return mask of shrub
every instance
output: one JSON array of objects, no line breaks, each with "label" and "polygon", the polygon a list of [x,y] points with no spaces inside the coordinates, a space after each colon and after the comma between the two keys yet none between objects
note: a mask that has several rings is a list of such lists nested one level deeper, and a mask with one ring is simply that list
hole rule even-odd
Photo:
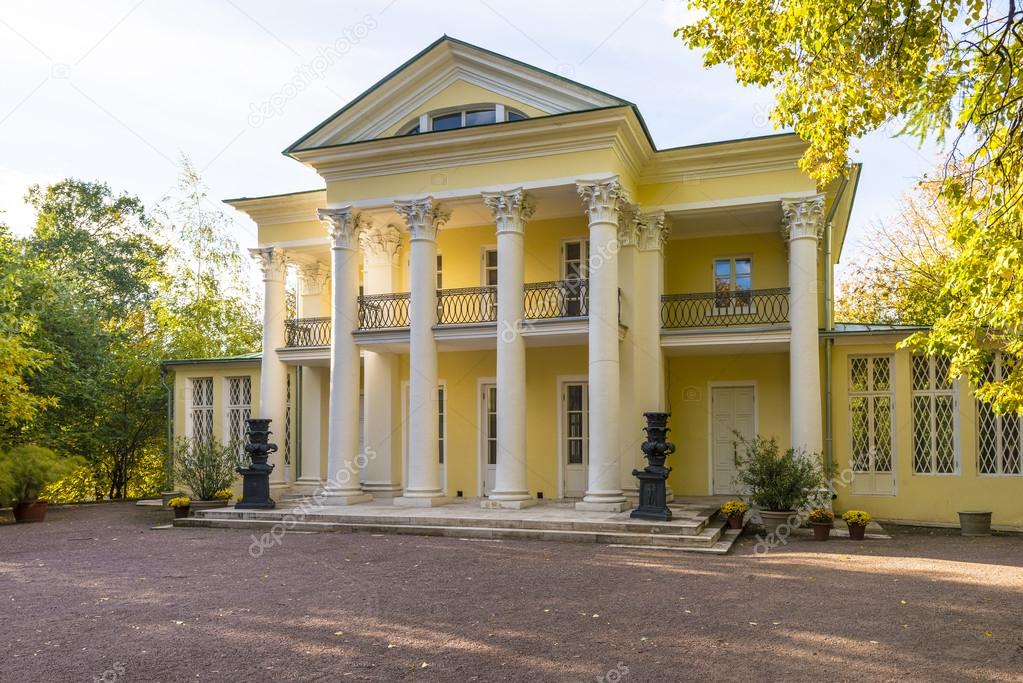
[{"label": "shrub", "polygon": [[85,459],[78,457],[60,457],[50,449],[28,444],[9,449],[6,453],[0,451],[0,500],[13,504],[36,501],[45,486],[66,477],[85,466]]},{"label": "shrub", "polygon": [[808,515],[809,521],[813,523],[828,524],[833,523],[834,519],[834,515],[833,512],[825,508],[814,508]]},{"label": "shrub", "polygon": [[868,512],[860,510],[849,510],[842,515],[842,519],[850,526],[866,526],[872,519]]},{"label": "shrub", "polygon": [[191,502],[190,498],[182,496],[178,496],[170,499],[167,503],[169,507],[174,508],[178,508],[189,507]]},{"label": "shrub", "polygon": [[230,488],[237,475],[235,467],[243,464],[243,459],[236,444],[224,445],[215,439],[202,440],[180,440],[176,447],[176,475],[179,481],[187,486],[195,497],[201,500],[215,500],[219,491]]},{"label": "shrub", "polygon": [[726,517],[732,517],[742,515],[748,511],[749,507],[743,500],[728,500],[721,507],[721,513]]},{"label": "shrub", "polygon": [[752,442],[742,441],[745,448],[737,463],[737,480],[748,490],[751,500],[762,508],[769,511],[787,511],[802,508],[826,485],[819,458],[791,448],[784,454],[780,453],[776,438],[766,439],[758,435]]}]

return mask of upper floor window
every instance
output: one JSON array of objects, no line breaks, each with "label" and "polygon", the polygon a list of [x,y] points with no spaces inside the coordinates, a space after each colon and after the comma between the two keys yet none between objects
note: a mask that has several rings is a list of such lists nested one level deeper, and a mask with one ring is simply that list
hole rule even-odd
[{"label": "upper floor window", "polygon": [[423,114],[407,124],[401,134],[408,135],[431,131],[440,131],[488,124],[497,122],[522,120],[528,118],[524,113],[501,104],[481,104],[452,109],[439,110]]},{"label": "upper floor window", "polygon": [[748,257],[728,257],[713,260],[713,272],[715,299],[715,307],[720,308],[747,307],[751,304],[752,274],[752,260]]}]

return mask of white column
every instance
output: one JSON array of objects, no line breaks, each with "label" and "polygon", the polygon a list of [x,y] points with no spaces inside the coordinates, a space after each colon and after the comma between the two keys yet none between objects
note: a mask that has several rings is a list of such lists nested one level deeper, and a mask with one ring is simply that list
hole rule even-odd
[{"label": "white column", "polygon": [[588,485],[583,501],[576,504],[578,510],[621,511],[629,507],[621,489],[619,450],[620,446],[619,401],[620,390],[618,290],[618,220],[621,207],[627,200],[617,176],[599,181],[577,181],[577,187],[588,213],[590,242],[588,334],[589,338],[588,370],[589,376],[590,425]]},{"label": "white column", "polygon": [[[322,408],[322,397],[324,389],[325,368],[303,365],[299,400],[301,433],[301,474],[295,482],[304,488],[319,491],[323,481],[321,439],[323,421]],[[323,315],[323,293],[329,278],[329,268],[324,264],[317,262],[299,267],[299,313],[300,317],[319,317]]]},{"label": "white column", "polygon": [[527,482],[526,423],[526,384],[525,347],[521,329],[524,312],[524,229],[535,208],[532,199],[520,188],[515,190],[483,194],[484,202],[492,211],[496,225],[498,258],[496,361],[497,371],[497,456],[495,486],[490,496],[481,502],[482,507],[518,509],[535,505],[538,501],[530,495]]},{"label": "white column", "polygon": [[287,264],[285,251],[277,247],[250,249],[250,254],[259,260],[262,268],[264,288],[263,335],[259,401],[259,416],[271,420],[271,430],[275,433],[272,439],[280,448],[269,461],[274,467],[270,479],[271,488],[288,485],[283,461],[285,426],[287,411],[287,366],[278,358],[277,349],[285,346],[285,320],[287,316],[285,289],[285,280]]},{"label": "white column", "polygon": [[360,354],[352,333],[358,328],[358,255],[356,242],[360,219],[359,215],[350,206],[334,209],[319,209],[319,216],[330,236],[332,260],[332,333],[331,338],[328,434],[327,481],[323,494],[326,505],[347,505],[371,500],[373,496],[363,493],[359,484],[359,410]]},{"label": "white column", "polygon": [[[664,292],[664,247],[670,230],[666,223],[664,211],[641,214],[639,221],[638,249],[636,265],[636,296],[634,300],[633,333],[637,351],[634,380],[638,413],[664,411],[666,403],[663,354],[660,342],[661,324],[661,298]],[[637,466],[641,468],[647,464],[637,447]],[[670,485],[667,489],[667,501],[674,500]],[[668,465],[673,465],[669,458]]]},{"label": "white column", "polygon": [[782,201],[783,221],[783,233],[789,244],[789,305],[791,332],[790,347],[790,417],[792,446],[813,453],[821,453],[822,445],[818,309],[819,305],[817,252],[822,229],[825,195],[819,194],[808,198],[786,199]]},{"label": "white column", "polygon": [[430,196],[422,199],[395,202],[395,210],[405,219],[410,235],[410,368],[409,391],[409,478],[402,496],[394,499],[396,505],[424,507],[440,505],[450,502],[443,492],[439,454],[438,359],[433,327],[436,321],[437,298],[436,289],[436,232],[449,216]]},{"label": "white column", "polygon": [[[401,493],[401,438],[400,422],[393,418],[400,409],[400,372],[397,354],[366,350],[364,354],[364,415],[365,442],[368,459],[365,469],[364,490],[377,498],[391,498]],[[367,227],[360,233],[360,246],[363,254],[364,274],[363,290],[366,295],[392,293],[397,280],[401,239],[401,232],[393,225]]]},{"label": "white column", "polygon": [[620,345],[619,383],[620,387],[619,413],[621,417],[619,459],[621,489],[632,504],[638,500],[638,481],[632,474],[633,469],[641,464],[640,444],[644,441],[642,410],[638,404],[637,370],[640,363],[639,355],[642,351],[639,347],[642,331],[636,329],[640,300],[645,294],[638,288],[638,243],[641,217],[637,207],[626,207],[619,214],[618,238],[619,246],[618,263],[619,283],[621,291],[621,321],[627,329],[625,338]]}]

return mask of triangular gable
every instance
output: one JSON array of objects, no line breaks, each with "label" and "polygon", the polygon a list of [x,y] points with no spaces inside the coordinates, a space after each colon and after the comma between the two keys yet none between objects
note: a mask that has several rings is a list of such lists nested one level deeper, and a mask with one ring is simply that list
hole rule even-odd
[{"label": "triangular gable", "polygon": [[403,122],[439,92],[461,81],[513,100],[545,114],[556,114],[632,104],[626,101],[552,73],[447,36],[443,36],[378,82],[286,149],[285,153],[314,148],[376,138]]}]

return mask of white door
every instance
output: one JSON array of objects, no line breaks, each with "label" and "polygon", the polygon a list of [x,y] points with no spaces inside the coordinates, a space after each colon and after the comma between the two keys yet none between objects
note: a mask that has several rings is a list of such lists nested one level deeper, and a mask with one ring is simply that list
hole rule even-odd
[{"label": "white door", "polygon": [[482,431],[482,441],[483,479],[482,486],[484,495],[489,497],[496,484],[497,446],[497,397],[495,384],[482,384],[482,413],[481,417]]},{"label": "white door", "polygon": [[[439,433],[438,452],[441,471],[443,492],[447,492],[446,413],[446,385],[442,383],[438,387],[438,407]],[[404,485],[409,482],[409,455],[410,399],[408,382],[404,381],[402,385],[402,473]]]},{"label": "white door", "polygon": [[745,440],[753,440],[755,433],[755,395],[753,386],[736,386],[732,387],[711,387],[711,403],[713,478],[713,495],[736,494],[738,488],[735,482],[737,460],[741,446],[738,442],[737,431]]},{"label": "white door", "polygon": [[562,385],[562,433],[561,456],[563,460],[564,478],[564,497],[582,497],[587,489],[588,447],[589,428],[588,417],[588,384],[584,382],[567,382]]}]

